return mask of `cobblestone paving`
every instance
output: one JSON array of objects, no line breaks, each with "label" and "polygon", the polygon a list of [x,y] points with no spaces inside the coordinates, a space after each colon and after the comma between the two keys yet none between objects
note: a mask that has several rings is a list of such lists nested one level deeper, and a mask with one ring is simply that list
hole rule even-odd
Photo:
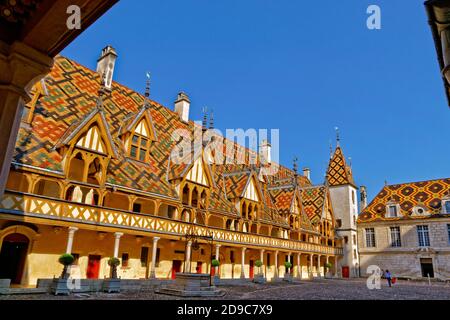
[{"label": "cobblestone paving", "polygon": [[[381,290],[368,290],[365,280],[359,279],[357,280],[325,280],[303,281],[292,283],[281,282],[277,283],[260,285],[251,283],[241,286],[234,286],[220,287],[225,293],[224,297],[217,298],[213,298],[219,300],[362,300],[450,300],[450,284],[438,283],[432,283],[430,287],[427,282],[412,282],[400,281],[390,289],[383,281]],[[179,300],[182,298],[152,293],[154,292],[124,292],[120,294],[106,294],[102,293],[90,294],[75,294],[68,297],[56,297],[52,295],[1,296],[0,300],[174,300]]]}]

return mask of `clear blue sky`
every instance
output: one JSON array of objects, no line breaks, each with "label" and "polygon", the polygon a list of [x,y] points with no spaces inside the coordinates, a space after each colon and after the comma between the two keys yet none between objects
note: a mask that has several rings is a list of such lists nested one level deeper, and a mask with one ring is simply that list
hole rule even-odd
[{"label": "clear blue sky", "polygon": [[[335,140],[334,126],[340,128],[345,155],[352,158],[353,169],[357,184],[367,186],[370,200],[383,186],[386,179],[390,184],[450,176],[449,122],[450,110],[447,106],[434,47],[422,0],[347,0],[343,1],[249,0],[200,0],[142,1],[122,0],[86,31],[64,51],[64,55],[94,69],[101,49],[109,43],[115,47],[119,55],[116,67],[115,80],[138,91],[143,92],[146,70],[152,73],[152,98],[172,109],[177,92],[184,90],[191,96],[191,117],[200,119],[201,109],[204,105],[214,108],[217,128],[280,128],[280,162],[290,168],[294,154],[300,158],[300,166],[310,166],[314,184],[323,181],[329,154],[329,140]],[[372,32],[366,28],[366,9],[371,4],[378,4],[382,10],[382,30]]]}]

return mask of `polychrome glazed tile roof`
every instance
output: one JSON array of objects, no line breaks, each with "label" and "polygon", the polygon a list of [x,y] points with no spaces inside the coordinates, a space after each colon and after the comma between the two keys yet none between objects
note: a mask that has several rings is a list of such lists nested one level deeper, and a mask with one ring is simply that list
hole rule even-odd
[{"label": "polychrome glazed tile roof", "polygon": [[[100,115],[108,129],[108,139],[115,153],[110,161],[107,173],[107,184],[134,189],[180,200],[171,181],[181,177],[187,172],[188,164],[175,164],[169,156],[177,142],[172,141],[172,133],[178,129],[185,129],[193,133],[195,125],[192,121],[185,123],[180,120],[178,114],[151,100],[147,104],[144,96],[114,81],[111,93],[102,97],[100,108],[98,95],[101,79],[97,73],[65,57],[57,56],[51,73],[44,79],[46,93],[37,100],[30,128],[22,126],[19,132],[14,155],[14,163],[48,170],[60,174],[63,178],[62,156],[58,149],[65,143],[92,117]],[[261,172],[261,163],[249,166],[249,158],[259,160],[257,154],[234,142],[232,150],[227,149],[224,142],[224,150],[229,153],[234,152],[245,160],[245,164],[238,164],[237,160],[229,164],[208,166],[215,182],[211,189],[210,210],[230,215],[238,215],[231,198],[241,196],[252,171],[263,197],[263,219],[273,223],[288,224],[282,216],[293,193],[282,199],[281,195],[274,194],[267,188],[293,184],[294,172],[282,166],[272,167],[279,169],[274,176],[264,176]],[[139,162],[128,157],[121,137],[143,114],[148,112],[155,138],[150,147],[150,159],[147,163]],[[322,193],[313,190],[313,194],[305,194],[302,204],[310,219],[317,219]],[[310,187],[311,183],[306,177],[297,176],[298,187]]]},{"label": "polychrome glazed tile roof", "polygon": [[322,218],[323,213],[326,205],[327,197],[328,192],[326,186],[315,186],[313,187],[301,188],[300,192],[302,203],[303,210],[313,224],[319,222]]},{"label": "polychrome glazed tile roof", "polygon": [[330,161],[329,166],[327,172],[327,179],[329,186],[337,186],[349,184],[354,185],[353,174],[352,176],[351,167],[347,166],[345,158],[342,149],[338,146],[336,149],[332,158]]},{"label": "polychrome glazed tile roof", "polygon": [[[359,222],[381,221],[386,220],[422,219],[432,216],[432,217],[447,216],[441,214],[442,208],[442,199],[449,196],[450,188],[450,178],[441,179],[419,182],[415,182],[393,185],[389,185],[384,187],[373,200],[361,213],[359,217]],[[400,214],[398,218],[385,218],[387,204],[399,205],[400,209]],[[414,212],[414,207],[422,207],[425,211],[426,215],[419,215]]]}]

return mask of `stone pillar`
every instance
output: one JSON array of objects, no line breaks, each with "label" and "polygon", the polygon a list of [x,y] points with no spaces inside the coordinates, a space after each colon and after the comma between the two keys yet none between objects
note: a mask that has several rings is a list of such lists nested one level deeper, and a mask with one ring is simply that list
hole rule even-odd
[{"label": "stone pillar", "polygon": [[191,253],[192,241],[188,241],[187,243],[186,250],[186,259],[185,264],[184,273],[191,273]]},{"label": "stone pillar", "polygon": [[161,239],[158,237],[154,237],[153,240],[152,253],[152,257],[151,268],[150,277],[151,279],[155,279],[156,277],[156,263],[157,249],[158,241]]},{"label": "stone pillar", "polygon": [[72,253],[73,241],[75,232],[79,230],[78,228],[74,227],[69,227],[68,232],[69,230],[68,235],[66,251],[67,254],[71,254]]},{"label": "stone pillar", "polygon": [[262,264],[261,269],[259,271],[263,276],[264,274],[264,254],[265,250],[263,249],[261,249],[260,252],[260,260]]},{"label": "stone pillar", "polygon": [[[216,251],[215,256],[217,261],[218,260],[219,262],[220,254],[220,249],[221,245],[217,244],[216,247]],[[215,275],[218,276],[219,276],[219,266],[215,267]]]},{"label": "stone pillar", "polygon": [[32,86],[50,72],[53,65],[53,59],[30,47],[17,41],[10,46],[0,40],[0,151],[0,187],[0,196],[3,195],[10,168],[11,162],[21,118],[25,104],[30,100],[28,93]]},{"label": "stone pillar", "polygon": [[317,269],[318,277],[320,278],[322,277],[321,272],[321,255],[318,255],[318,260]]},{"label": "stone pillar", "polygon": [[[287,261],[290,262],[291,260],[291,254],[292,253],[288,252],[287,257]],[[290,274],[292,270],[292,266],[290,269],[289,267],[287,271],[288,273],[289,274]]]},{"label": "stone pillar", "polygon": [[274,279],[278,279],[279,274],[278,265],[278,251],[275,251],[275,266],[274,275]]},{"label": "stone pillar", "polygon": [[119,254],[119,251],[120,239],[123,235],[123,233],[120,233],[118,232],[114,234],[115,238],[114,247],[114,253],[113,257],[116,258],[118,258]]},{"label": "stone pillar", "polygon": [[242,248],[241,259],[241,279],[245,279],[245,269],[244,271],[245,265],[245,254],[246,248]]},{"label": "stone pillar", "polygon": [[335,256],[335,277],[338,277],[338,256]]},{"label": "stone pillar", "polygon": [[[329,262],[329,257],[330,256],[326,255],[326,263],[325,261],[326,264],[325,265],[324,274],[326,277],[327,271],[326,265],[327,266]],[[328,271],[331,272],[331,270]]]},{"label": "stone pillar", "polygon": [[312,253],[310,256],[310,267],[309,274],[310,278],[313,278],[313,264],[314,256]]},{"label": "stone pillar", "polygon": [[301,253],[298,253],[297,256],[297,276],[300,280],[302,278],[301,261]]}]

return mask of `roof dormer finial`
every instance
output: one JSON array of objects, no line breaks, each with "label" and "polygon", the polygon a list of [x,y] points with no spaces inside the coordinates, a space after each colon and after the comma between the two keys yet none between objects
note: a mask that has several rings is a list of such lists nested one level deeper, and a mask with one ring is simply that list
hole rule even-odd
[{"label": "roof dormer finial", "polygon": [[145,97],[148,99],[150,96],[150,88],[151,76],[150,72],[147,72],[146,74],[146,78],[147,78],[146,82]]},{"label": "roof dormer finial", "polygon": [[202,110],[203,114],[202,131],[205,132],[207,131],[207,113],[208,109],[205,105]]},{"label": "roof dormer finial", "polygon": [[293,168],[295,178],[297,175],[298,177],[298,158],[296,155],[293,160]]},{"label": "roof dormer finial", "polygon": [[338,127],[335,127],[336,135],[336,139],[337,147],[341,146],[340,145],[340,139],[341,141],[340,136],[340,131]]}]

